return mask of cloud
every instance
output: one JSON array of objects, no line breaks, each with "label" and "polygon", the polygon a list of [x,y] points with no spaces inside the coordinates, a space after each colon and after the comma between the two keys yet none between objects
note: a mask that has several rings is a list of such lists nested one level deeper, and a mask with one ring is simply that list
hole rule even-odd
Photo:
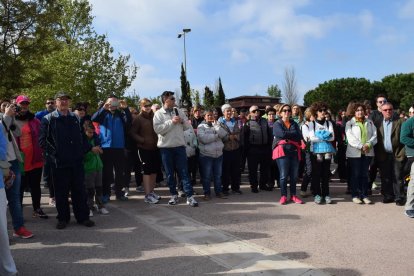
[{"label": "cloud", "polygon": [[400,7],[398,11],[398,16],[403,19],[414,19],[414,0],[408,0],[402,5]]},{"label": "cloud", "polygon": [[146,64],[141,65],[137,75],[137,78],[129,89],[127,94],[131,94],[134,90],[140,97],[156,97],[161,95],[162,91],[169,90],[173,90],[180,85],[179,81],[175,78],[161,78],[156,76],[161,75],[158,69],[152,65]]},{"label": "cloud", "polygon": [[363,32],[367,32],[371,31],[374,25],[374,17],[370,11],[366,10],[364,10],[357,16],[359,21],[361,25],[361,28]]}]

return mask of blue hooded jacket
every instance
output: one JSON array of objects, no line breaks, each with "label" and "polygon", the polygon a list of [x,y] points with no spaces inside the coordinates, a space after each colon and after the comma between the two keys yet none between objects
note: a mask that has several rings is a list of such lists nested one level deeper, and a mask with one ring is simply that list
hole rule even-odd
[{"label": "blue hooded jacket", "polygon": [[126,108],[121,111],[117,110],[113,113],[101,107],[92,117],[92,121],[99,123],[100,130],[101,148],[125,148],[126,144],[126,137],[132,118],[128,108]]}]

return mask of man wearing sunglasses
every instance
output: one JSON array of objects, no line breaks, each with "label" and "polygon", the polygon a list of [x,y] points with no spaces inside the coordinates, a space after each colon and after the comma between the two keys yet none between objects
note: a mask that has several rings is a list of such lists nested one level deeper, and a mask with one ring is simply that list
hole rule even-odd
[{"label": "man wearing sunglasses", "polygon": [[55,110],[55,99],[53,98],[48,98],[45,103],[46,109],[41,111],[39,111],[35,113],[35,116],[40,122],[44,116],[50,113]]},{"label": "man wearing sunglasses", "polygon": [[[270,191],[273,189],[267,186],[270,166],[270,160],[272,137],[272,131],[269,127],[266,119],[261,117],[258,106],[251,106],[249,110],[250,112],[249,119],[244,126],[242,132],[244,136],[244,145],[247,151],[247,158],[249,174],[249,180],[251,187],[251,193],[259,193],[258,187],[259,188],[266,191]],[[260,166],[260,180],[257,174],[258,166]]]},{"label": "man wearing sunglasses", "polygon": [[[376,98],[376,103],[377,109],[372,111],[369,115],[368,119],[372,120],[377,129],[378,133],[379,129],[383,122],[384,117],[383,116],[382,110],[381,106],[387,103],[387,99],[385,95],[381,94],[379,94]],[[373,158],[370,165],[369,171],[369,175],[368,194],[371,195],[372,193],[372,187],[375,180],[377,176],[377,172],[380,165],[376,162],[377,158]],[[399,119],[399,115],[394,111],[392,113],[392,118],[393,120],[397,120]]]}]

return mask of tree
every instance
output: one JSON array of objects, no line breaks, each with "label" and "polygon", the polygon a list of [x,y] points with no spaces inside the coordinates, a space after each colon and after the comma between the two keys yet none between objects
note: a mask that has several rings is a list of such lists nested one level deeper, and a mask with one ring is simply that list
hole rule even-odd
[{"label": "tree", "polygon": [[208,109],[214,108],[214,98],[213,91],[207,86],[205,87],[204,98],[204,106],[207,110]]},{"label": "tree", "polygon": [[374,98],[374,88],[371,84],[369,80],[362,78],[343,78],[341,79],[336,79],[325,82],[321,84],[316,88],[307,92],[304,96],[304,106],[310,106],[313,102],[320,101],[325,102],[331,110],[331,111],[335,113],[341,109],[345,109],[350,101],[363,101],[367,99],[370,100]]},{"label": "tree", "polygon": [[284,77],[284,96],[286,103],[291,104],[295,104],[299,101],[298,100],[297,81],[296,80],[295,69],[292,67],[288,68],[285,68]]},{"label": "tree", "polygon": [[216,91],[214,97],[214,106],[219,107],[220,107],[225,104],[225,96],[221,81],[221,80],[220,76],[218,80],[216,83]]},{"label": "tree", "polygon": [[277,84],[276,85],[272,85],[267,88],[267,94],[271,97],[281,98],[281,91]]},{"label": "tree", "polygon": [[[106,36],[97,34],[92,27],[93,18],[91,14],[91,7],[87,0],[59,0],[53,1],[43,0],[23,1],[15,0],[11,2],[37,3],[34,16],[27,35],[21,37],[15,44],[20,55],[15,58],[20,64],[20,73],[12,75],[16,85],[5,85],[0,81],[0,92],[16,90],[20,93],[24,92],[32,98],[32,108],[43,108],[44,99],[53,95],[59,90],[65,90],[72,96],[73,102],[82,101],[97,102],[112,93],[122,97],[135,78],[138,67],[134,64],[129,64],[130,56],[114,55],[114,50],[107,40]],[[1,70],[12,71],[11,64],[2,64]],[[26,17],[31,18],[28,11]]]},{"label": "tree", "polygon": [[192,101],[194,104],[194,106],[199,106],[201,105],[200,92],[197,90],[192,89],[191,92],[192,97]]},{"label": "tree", "polygon": [[394,108],[400,108],[404,110],[408,110],[410,106],[412,106],[414,98],[414,73],[407,74],[396,74],[387,76],[382,79],[381,84],[382,88],[383,88],[388,101],[389,101],[393,104]]},{"label": "tree", "polygon": [[191,94],[191,90],[190,85],[187,79],[183,64],[181,64],[181,74],[180,78],[181,82],[181,95],[180,106],[186,107],[187,108],[191,108],[192,106]]}]

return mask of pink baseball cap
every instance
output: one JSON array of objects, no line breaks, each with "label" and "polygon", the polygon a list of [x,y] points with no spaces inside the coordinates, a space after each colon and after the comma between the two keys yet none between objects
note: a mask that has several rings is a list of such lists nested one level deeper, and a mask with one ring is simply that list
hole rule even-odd
[{"label": "pink baseball cap", "polygon": [[19,104],[23,102],[27,102],[30,103],[30,98],[24,95],[19,95],[16,99],[16,103]]}]

